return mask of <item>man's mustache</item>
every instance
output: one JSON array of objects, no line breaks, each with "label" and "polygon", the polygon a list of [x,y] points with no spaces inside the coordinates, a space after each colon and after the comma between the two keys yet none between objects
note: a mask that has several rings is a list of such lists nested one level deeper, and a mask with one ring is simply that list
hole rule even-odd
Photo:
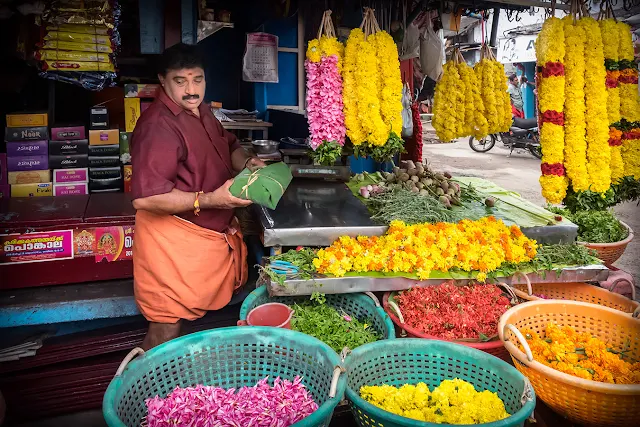
[{"label": "man's mustache", "polygon": [[182,101],[183,100],[187,101],[185,100],[195,99],[199,99],[199,95],[198,94],[194,94],[192,95],[186,95],[182,97]]}]

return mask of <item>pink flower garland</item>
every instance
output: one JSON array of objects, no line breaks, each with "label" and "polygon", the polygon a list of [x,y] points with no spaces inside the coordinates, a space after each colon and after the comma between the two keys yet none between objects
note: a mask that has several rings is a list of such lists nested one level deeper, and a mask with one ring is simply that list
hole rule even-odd
[{"label": "pink flower garland", "polygon": [[324,142],[334,141],[344,146],[346,132],[344,122],[342,91],[342,79],[337,66],[338,59],[336,55],[322,57],[320,62],[305,61],[305,67],[307,75],[307,111],[309,127],[311,138],[310,144],[314,150]]},{"label": "pink flower garland", "polygon": [[204,427],[248,426],[263,427],[286,427],[298,422],[318,409],[310,394],[301,383],[301,377],[296,377],[293,382],[276,378],[273,387],[268,385],[268,377],[258,382],[255,387],[243,387],[238,390],[199,385],[195,387],[182,388],[178,387],[165,398],[156,397],[145,400],[148,412],[144,425],[151,427],[181,426]]}]

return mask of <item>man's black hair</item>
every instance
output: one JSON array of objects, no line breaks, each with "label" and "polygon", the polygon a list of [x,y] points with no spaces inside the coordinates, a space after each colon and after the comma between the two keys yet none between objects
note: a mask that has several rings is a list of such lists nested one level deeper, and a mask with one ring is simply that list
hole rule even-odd
[{"label": "man's black hair", "polygon": [[512,81],[517,80],[517,76],[516,74],[512,74],[510,75],[509,76],[509,81]]},{"label": "man's black hair", "polygon": [[181,42],[166,49],[161,56],[159,63],[159,74],[165,76],[170,70],[190,69],[198,67],[204,69],[204,60],[197,45],[188,45]]}]

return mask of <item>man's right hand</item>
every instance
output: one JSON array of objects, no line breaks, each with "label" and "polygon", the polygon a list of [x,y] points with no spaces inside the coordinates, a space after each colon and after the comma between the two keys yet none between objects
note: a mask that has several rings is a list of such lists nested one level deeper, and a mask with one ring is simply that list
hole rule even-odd
[{"label": "man's right hand", "polygon": [[212,192],[203,194],[200,199],[203,208],[222,209],[231,209],[241,207],[245,207],[251,205],[252,201],[238,198],[232,195],[229,190],[230,186],[234,183],[232,178],[224,183],[221,187]]}]

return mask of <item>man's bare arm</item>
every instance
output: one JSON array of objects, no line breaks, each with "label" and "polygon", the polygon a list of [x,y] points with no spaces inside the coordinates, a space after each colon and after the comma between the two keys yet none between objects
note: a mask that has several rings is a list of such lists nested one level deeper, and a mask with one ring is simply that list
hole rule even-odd
[{"label": "man's bare arm", "polygon": [[[171,215],[178,214],[193,210],[196,197],[195,193],[191,192],[185,192],[174,188],[168,193],[161,194],[133,200],[133,207],[137,210],[144,210],[159,214]],[[234,197],[229,191],[229,188],[234,181],[230,180],[213,192],[201,194],[198,199],[201,209],[231,209],[250,205],[252,202]]]},{"label": "man's bare arm", "polygon": [[266,166],[266,164],[261,160],[255,157],[248,155],[242,147],[241,147],[233,151],[231,155],[232,166],[235,171],[240,172],[246,167],[253,171],[254,169],[258,169]]}]

